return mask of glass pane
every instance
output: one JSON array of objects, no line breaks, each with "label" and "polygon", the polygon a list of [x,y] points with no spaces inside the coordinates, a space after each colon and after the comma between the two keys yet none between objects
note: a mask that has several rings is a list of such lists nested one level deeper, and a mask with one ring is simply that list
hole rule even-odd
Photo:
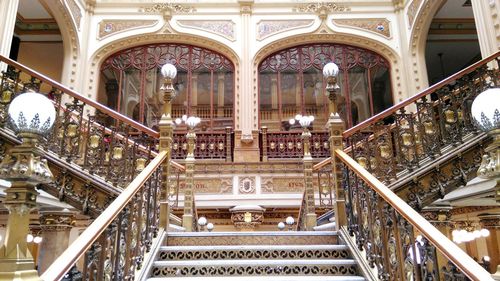
[{"label": "glass pane", "polygon": [[285,73],[281,73],[281,82],[280,86],[282,101],[282,116],[281,121],[283,125],[286,125],[289,119],[294,117],[297,114],[302,112],[301,107],[301,89],[300,84],[298,81],[299,78],[297,72],[287,72]]},{"label": "glass pane", "polygon": [[187,113],[187,93],[188,93],[187,72],[183,71],[178,71],[176,78],[173,82],[176,93],[175,97],[172,101],[172,118],[180,118]]},{"label": "glass pane", "polygon": [[279,118],[278,91],[277,76],[279,75],[276,73],[261,73],[259,76],[260,102],[260,113],[261,125],[278,130],[280,129]]},{"label": "glass pane", "polygon": [[352,125],[353,126],[366,119],[371,116],[370,103],[368,88],[368,70],[360,66],[357,66],[349,70],[348,74],[349,88],[349,94],[351,107]]},{"label": "glass pane", "polygon": [[232,92],[232,85],[225,80],[232,80],[232,74],[221,71],[214,74],[214,89],[213,93],[214,111],[213,116],[214,126],[214,130],[221,130],[230,125],[232,121],[232,111],[233,107]]},{"label": "glass pane", "polygon": [[159,68],[155,68],[150,70],[145,73],[144,96],[144,102],[145,106],[144,117],[145,117],[143,122],[146,126],[151,127],[157,127],[159,123],[162,113],[162,106],[161,102],[162,98],[160,91],[160,88],[163,82],[163,76],[162,76]]},{"label": "glass pane", "polygon": [[315,117],[315,121],[313,123],[314,128],[319,128],[326,124],[326,114],[325,114],[326,97],[324,94],[324,89],[322,73],[319,69],[314,68],[310,68],[303,73],[304,91],[304,113],[307,115],[312,115]]},{"label": "glass pane", "polygon": [[393,102],[391,91],[390,79],[389,70],[385,67],[377,66],[370,69],[371,79],[371,86],[373,101],[374,115],[392,106]]},{"label": "glass pane", "polygon": [[124,71],[121,88],[121,92],[120,113],[131,117],[135,120],[140,122],[140,87],[141,83],[140,78],[141,71],[137,69],[129,69]]}]

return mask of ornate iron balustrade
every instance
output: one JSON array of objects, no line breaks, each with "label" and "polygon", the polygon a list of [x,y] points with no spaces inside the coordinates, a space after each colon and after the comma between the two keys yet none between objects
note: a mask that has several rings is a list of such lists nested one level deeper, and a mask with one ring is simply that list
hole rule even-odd
[{"label": "ornate iron balustrade", "polygon": [[152,151],[157,148],[158,132],[146,127],[139,123],[75,92],[43,75],[0,55],[0,60],[8,65],[7,71],[2,73],[0,88],[0,125],[4,126],[7,121],[7,109],[10,103],[17,95],[31,91],[38,92],[46,95],[53,101],[56,108],[56,118],[53,133],[47,137],[46,148],[68,162],[76,164],[116,186],[125,187],[143,169],[156,154]]},{"label": "ornate iron balustrade", "polygon": [[[489,273],[400,198],[353,159],[341,150],[336,150],[336,155],[344,163],[343,178],[343,185],[346,195],[347,227],[349,235],[353,236],[356,244],[360,250],[364,250],[366,260],[369,266],[377,269],[378,280],[466,280],[465,275],[472,280],[493,280]],[[442,255],[450,261],[452,265],[438,263],[437,255]],[[417,233],[421,233],[421,238],[417,239]]]},{"label": "ornate iron balustrade", "polygon": [[[303,149],[303,142],[301,137],[302,131],[290,131],[268,132],[266,127],[261,128],[260,143],[262,160],[273,159],[302,158],[304,154]],[[329,150],[328,133],[326,132],[311,132],[311,156],[314,158],[327,158],[330,154]]]},{"label": "ornate iron balustrade", "polygon": [[500,52],[497,53],[473,65],[420,93],[398,104],[344,132],[343,137],[346,143],[346,151],[362,166],[384,183],[390,183],[421,166],[422,162],[434,159],[443,153],[445,149],[460,145],[473,134],[479,133],[475,127],[470,112],[472,102],[476,96],[487,88],[499,86],[499,74]]},{"label": "ornate iron balustrade", "polygon": [[[233,140],[233,135],[232,128],[227,127],[224,132],[196,132],[196,138],[194,154],[196,159],[220,159],[228,162],[232,162]],[[186,132],[181,133],[176,131],[173,136],[172,153],[172,159],[185,159],[187,155],[187,146]]]},{"label": "ornate iron balustrade", "polygon": [[82,274],[82,280],[134,280],[135,270],[141,268],[145,253],[149,252],[153,239],[157,236],[159,229],[160,190],[162,185],[161,178],[161,164],[166,158],[168,152],[162,152],[151,161],[147,166],[109,206],[66,250],[40,277],[44,280],[60,280],[80,258],[84,257],[84,263]]}]

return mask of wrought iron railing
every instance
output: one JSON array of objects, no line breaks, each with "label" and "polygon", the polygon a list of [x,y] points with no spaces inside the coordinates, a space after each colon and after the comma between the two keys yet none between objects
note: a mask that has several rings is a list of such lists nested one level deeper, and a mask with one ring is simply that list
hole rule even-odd
[{"label": "wrought iron railing", "polygon": [[306,231],[306,223],[307,207],[306,209],[307,202],[306,193],[304,190],[302,197],[301,205],[299,209],[299,212],[295,229],[297,231]]},{"label": "wrought iron railing", "polygon": [[168,152],[160,152],[108,207],[54,262],[41,276],[41,280],[60,280],[74,265],[79,259],[84,258],[84,263],[82,269],[82,280],[134,280],[135,270],[141,268],[144,256],[150,250],[153,240],[157,235],[159,230],[159,218],[161,178],[161,164],[166,158]]},{"label": "wrought iron railing", "polygon": [[457,146],[464,142],[469,135],[479,133],[474,125],[470,112],[471,103],[477,95],[489,87],[498,87],[500,82],[499,72],[500,52],[499,52],[465,69],[420,93],[388,109],[345,131],[343,135],[346,145],[346,151],[362,166],[384,183],[390,183],[404,175],[422,166],[424,162],[434,159],[440,155],[449,147]]},{"label": "wrought iron railing", "polygon": [[[228,162],[232,162],[233,140],[233,132],[231,127],[227,127],[225,131],[219,132],[196,132],[196,138],[194,154],[196,159],[217,159],[224,160]],[[173,137],[172,154],[172,159],[185,159],[187,154],[187,145],[186,132],[175,132]]]},{"label": "wrought iron railing", "polygon": [[[267,127],[261,128],[260,140],[261,156],[263,161],[270,159],[302,158],[304,154],[303,149],[302,131],[288,131],[268,132]],[[311,137],[310,141],[311,145],[311,156],[314,158],[325,158],[330,155],[328,137],[328,132],[311,132]]]},{"label": "wrought iron railing", "polygon": [[7,71],[3,72],[0,83],[0,125],[4,126],[7,121],[7,110],[10,103],[17,95],[30,91],[42,93],[52,100],[56,109],[56,117],[53,132],[47,139],[46,148],[68,162],[76,164],[82,167],[92,174],[99,176],[116,186],[124,187],[156,156],[155,152],[159,136],[157,132],[90,99],[83,96],[53,80],[1,55],[0,60],[8,65]]},{"label": "wrought iron railing", "polygon": [[[359,249],[364,251],[364,256],[369,266],[376,269],[379,280],[466,280],[465,275],[472,280],[493,280],[490,274],[424,218],[414,210],[373,175],[341,150],[336,150],[336,155],[344,163],[343,184],[346,196],[347,226],[349,234],[353,236]],[[452,265],[438,263],[437,255],[442,255],[450,261]],[[450,274],[452,274],[459,279],[449,278]]]}]

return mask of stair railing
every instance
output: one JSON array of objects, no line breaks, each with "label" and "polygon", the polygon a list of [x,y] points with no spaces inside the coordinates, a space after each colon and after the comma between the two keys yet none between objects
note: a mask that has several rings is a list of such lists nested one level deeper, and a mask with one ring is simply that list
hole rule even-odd
[{"label": "stair railing", "polygon": [[84,258],[84,265],[82,269],[82,280],[133,280],[136,269],[141,268],[145,253],[149,252],[153,239],[157,236],[159,229],[159,223],[160,193],[162,184],[161,167],[167,156],[167,152],[160,152],[108,207],[54,262],[41,276],[42,280],[60,280],[75,264],[80,258]]},{"label": "stair railing", "polygon": [[56,118],[53,131],[44,146],[63,160],[79,165],[90,173],[101,177],[115,186],[125,187],[156,155],[159,133],[95,101],[83,96],[59,83],[31,69],[0,55],[0,60],[8,65],[7,71],[3,72],[0,83],[0,124],[4,125],[7,121],[7,110],[10,103],[16,96],[25,92],[38,92],[47,96],[54,102],[56,110]]},{"label": "stair railing", "polygon": [[[346,197],[347,223],[348,233],[353,236],[359,249],[364,251],[366,260],[371,267],[376,269],[379,280],[458,280],[448,277],[459,271],[472,280],[482,281],[493,280],[489,273],[405,202],[394,193],[384,184],[343,151],[338,149],[334,152],[344,165],[343,182]],[[442,255],[449,260],[448,264],[438,264],[437,255]]]},{"label": "stair railing", "polygon": [[448,147],[458,146],[470,136],[479,132],[474,125],[470,112],[471,103],[477,95],[488,88],[500,86],[499,68],[500,58],[499,51],[414,96],[378,114],[343,132],[343,138],[346,144],[345,151],[362,166],[384,183],[388,184],[421,166],[423,162],[432,160],[444,153]]}]

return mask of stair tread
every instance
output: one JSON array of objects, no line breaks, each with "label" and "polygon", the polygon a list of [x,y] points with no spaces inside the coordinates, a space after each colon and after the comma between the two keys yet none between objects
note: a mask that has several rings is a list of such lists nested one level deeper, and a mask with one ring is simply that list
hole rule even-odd
[{"label": "stair tread", "polygon": [[250,236],[282,236],[330,236],[328,235],[338,236],[338,231],[269,231],[267,232],[191,232],[173,233],[169,233],[166,238],[171,237],[217,237],[221,236],[226,237],[231,236],[229,237]]},{"label": "stair tread", "polygon": [[347,245],[340,244],[342,245],[224,245],[202,246],[161,246],[159,251],[207,251],[230,250],[267,250],[271,251],[292,250],[341,250],[348,249]]},{"label": "stair tread", "polygon": [[358,263],[352,259],[337,259],[303,259],[299,260],[283,259],[268,260],[258,259],[247,259],[235,260],[231,259],[221,260],[191,260],[185,261],[181,260],[155,261],[153,265],[158,267],[165,266],[214,266],[235,265],[242,266],[265,265],[334,265],[338,264],[347,265],[353,265]]},{"label": "stair tread", "polygon": [[339,276],[317,275],[309,275],[305,276],[303,275],[273,276],[261,276],[221,276],[205,277],[207,276],[199,277],[153,277],[146,280],[151,281],[163,281],[178,280],[180,278],[184,281],[200,281],[198,280],[209,281],[228,280],[235,281],[253,281],[257,280],[262,281],[302,281],[306,280],[311,281],[365,281],[366,279],[360,276]]}]

